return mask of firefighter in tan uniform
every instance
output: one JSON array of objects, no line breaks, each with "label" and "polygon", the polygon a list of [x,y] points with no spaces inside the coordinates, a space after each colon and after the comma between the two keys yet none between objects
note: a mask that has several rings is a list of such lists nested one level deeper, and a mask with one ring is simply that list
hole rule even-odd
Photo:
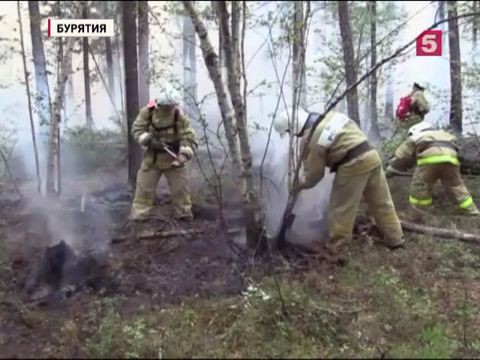
[{"label": "firefighter in tan uniform", "polygon": [[478,215],[479,212],[472,198],[461,177],[460,170],[460,162],[458,158],[458,149],[456,145],[456,137],[447,131],[434,129],[436,127],[424,121],[411,127],[408,132],[409,138],[395,151],[395,156],[388,167],[386,172],[389,177],[407,170],[416,164],[411,186],[409,201],[414,208],[422,210],[432,205],[432,189],[437,180],[441,181],[448,194],[455,199],[460,213],[470,215]]},{"label": "firefighter in tan uniform", "polygon": [[408,95],[411,99],[411,104],[409,109],[405,116],[399,119],[400,123],[400,127],[404,129],[408,129],[412,126],[424,120],[425,115],[429,113],[430,109],[430,104],[426,98],[424,93],[425,89],[425,84],[421,82],[414,82],[411,93]]},{"label": "firefighter in tan uniform", "polygon": [[195,133],[189,121],[178,107],[179,93],[167,85],[156,100],[151,100],[148,105],[141,109],[132,126],[131,132],[133,137],[144,149],[144,155],[142,163],[137,175],[136,189],[130,215],[131,220],[142,218],[150,214],[154,207],[156,187],[162,175],[165,175],[170,191],[175,217],[179,219],[193,219],[188,169],[187,164],[192,158],[198,146]]},{"label": "firefighter in tan uniform", "polygon": [[[298,119],[304,122],[300,132],[295,135],[302,137],[301,144],[301,152],[307,145],[307,154],[303,164],[303,173],[299,181],[299,190],[309,189],[315,186],[324,176],[325,166],[329,167],[331,172],[336,172],[331,195],[328,221],[329,227],[329,237],[325,246],[326,250],[335,256],[339,254],[351,238],[355,220],[362,197],[367,201],[369,212],[375,220],[377,226],[383,236],[383,242],[387,247],[394,249],[402,246],[404,242],[402,229],[392,200],[387,181],[384,174],[379,155],[375,149],[370,146],[365,135],[355,123],[345,115],[337,112],[330,112],[320,123],[316,128],[309,144],[306,143],[308,132],[319,114],[311,112],[306,119]],[[282,134],[282,125],[278,124],[275,129]],[[284,132],[289,131],[286,122],[283,126]]]}]

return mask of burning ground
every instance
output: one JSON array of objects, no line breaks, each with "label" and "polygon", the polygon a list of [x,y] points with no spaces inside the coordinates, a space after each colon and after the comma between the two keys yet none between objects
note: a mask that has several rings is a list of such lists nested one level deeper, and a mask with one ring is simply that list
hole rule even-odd
[{"label": "burning ground", "polygon": [[[479,267],[480,249],[454,240],[442,240],[407,233],[408,248],[394,253],[373,245],[367,235],[358,235],[352,247],[351,262],[343,268],[332,268],[312,257],[296,256],[289,259],[274,259],[273,265],[261,260],[253,261],[228,242],[216,226],[213,201],[196,190],[196,220],[188,224],[176,223],[168,219],[168,194],[164,185],[159,190],[160,215],[154,222],[142,224],[134,229],[125,225],[131,196],[121,175],[113,171],[93,178],[72,180],[64,188],[80,189],[55,205],[38,202],[21,203],[6,184],[1,190],[0,313],[0,346],[2,357],[272,357],[276,356],[291,357],[467,357],[480,356],[479,315],[480,286]],[[448,214],[432,218],[421,218],[408,212],[405,201],[409,178],[390,181],[401,218],[435,226],[452,227],[475,233],[480,232],[478,222]],[[231,229],[238,227],[235,198],[231,197],[225,213]],[[468,180],[475,197],[480,198],[478,183]],[[439,188],[441,207],[449,204]],[[181,236],[169,236],[173,231]]]}]

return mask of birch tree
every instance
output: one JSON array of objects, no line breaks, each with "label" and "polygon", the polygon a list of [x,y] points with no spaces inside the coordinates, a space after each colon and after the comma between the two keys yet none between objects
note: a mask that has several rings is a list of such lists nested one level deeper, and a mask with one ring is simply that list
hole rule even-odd
[{"label": "birch tree", "polygon": [[[244,214],[247,225],[247,242],[250,247],[255,247],[259,245],[260,237],[263,230],[261,207],[254,185],[252,169],[252,159],[248,135],[247,122],[247,115],[245,110],[246,102],[242,95],[240,79],[241,79],[239,40],[240,7],[238,2],[231,2],[232,7],[231,22],[229,20],[229,15],[226,1],[217,1],[217,6],[219,18],[219,28],[222,33],[223,47],[225,57],[227,72],[227,82],[231,100],[234,110],[241,153],[242,167],[242,172],[241,177],[243,181],[244,191],[243,197],[245,209]],[[232,28],[230,33],[229,24]]]},{"label": "birch tree", "polygon": [[33,59],[35,75],[36,92],[35,103],[39,118],[39,126],[46,125],[48,122],[50,111],[50,103],[51,103],[46,64],[41,27],[41,16],[38,1],[28,1],[28,6],[30,21],[30,31],[31,35]]},{"label": "birch tree", "polygon": [[52,106],[52,110],[49,129],[48,147],[46,185],[46,190],[47,196],[51,196],[55,195],[55,180],[56,176],[55,167],[58,154],[58,137],[59,125],[61,121],[61,113],[64,100],[65,88],[71,67],[73,49],[75,42],[75,38],[69,37],[67,40],[65,49],[62,49],[59,45],[58,52],[58,56],[59,72],[54,101]]},{"label": "birch tree", "polygon": [[[23,64],[28,106],[29,117],[31,129],[31,133],[35,160],[36,171],[37,181],[37,192],[41,194],[41,179],[39,161],[35,130],[31,100],[31,95],[26,57],[23,30],[23,26],[21,16],[21,10],[20,1],[17,1],[17,7],[19,27],[20,36],[21,52]],[[8,163],[6,161],[5,165],[8,167]]]},{"label": "birch tree", "polygon": [[[370,78],[370,109],[371,131],[374,137],[380,138],[380,132],[378,123],[377,100],[377,73],[373,72]],[[367,1],[367,5],[369,9],[370,21],[370,43],[371,49],[370,60],[370,68],[373,68],[377,61],[376,41],[376,1]]]},{"label": "birch tree", "polygon": [[[184,6],[191,19],[199,38],[204,60],[215,88],[233,163],[234,174],[239,175],[242,183],[244,206],[244,215],[246,222],[247,243],[249,247],[255,248],[266,243],[259,243],[263,230],[261,207],[254,186],[252,171],[252,161],[247,130],[247,119],[245,111],[245,100],[242,95],[240,83],[241,76],[240,67],[239,34],[240,6],[232,2],[231,22],[226,2],[220,1],[214,4],[218,16],[220,31],[222,35],[222,43],[227,71],[227,83],[235,118],[232,116],[231,106],[228,101],[227,92],[222,81],[221,70],[217,55],[209,39],[207,30],[191,1],[183,1]],[[237,140],[240,146],[241,162],[238,155]],[[234,118],[236,122],[237,133],[233,124]]]},{"label": "birch tree", "polygon": [[[88,37],[83,37],[83,67],[84,83],[85,105],[86,127],[91,130],[93,129],[93,122],[91,102],[91,82],[90,78],[89,57],[89,42]],[[88,1],[83,1],[82,6],[82,16],[84,19],[88,19]]]},{"label": "birch tree", "polygon": [[[350,19],[348,1],[338,1],[338,6],[339,24],[341,36],[346,80],[346,84],[347,88],[356,82],[357,78],[353,40]],[[347,96],[348,116],[358,124],[360,124],[358,101],[358,92],[355,87]]]},{"label": "birch tree", "polygon": [[150,98],[149,90],[149,36],[148,13],[148,1],[138,1],[138,61],[139,101],[139,106],[145,106]]},{"label": "birch tree", "polygon": [[304,13],[304,1],[295,1],[294,6],[292,26],[292,38],[291,42],[292,50],[292,113],[290,117],[289,132],[289,155],[288,178],[288,183],[289,189],[292,185],[292,172],[295,166],[295,160],[298,156],[297,152],[298,146],[298,139],[294,136],[298,121],[298,108],[301,107],[306,110],[307,106],[306,95],[306,90],[305,43],[305,37],[307,18]]},{"label": "birch tree", "polygon": [[183,44],[183,76],[184,98],[184,104],[186,111],[191,117],[195,115],[196,110],[194,105],[197,101],[197,82],[196,53],[196,36],[192,21],[189,16],[184,16],[183,19],[182,40]]},{"label": "birch tree", "polygon": [[462,92],[461,69],[461,63],[460,44],[458,23],[457,14],[457,1],[448,1],[447,4],[449,21],[448,22],[448,37],[449,41],[450,63],[451,98],[450,99],[450,125],[454,132],[458,134],[462,134]]}]

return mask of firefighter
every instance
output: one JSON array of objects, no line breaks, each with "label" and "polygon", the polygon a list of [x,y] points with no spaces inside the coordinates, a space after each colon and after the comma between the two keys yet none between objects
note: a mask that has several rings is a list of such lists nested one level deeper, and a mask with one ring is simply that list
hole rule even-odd
[{"label": "firefighter", "polygon": [[394,176],[416,165],[411,185],[409,201],[413,208],[422,212],[432,205],[432,189],[437,180],[441,181],[446,191],[456,202],[460,213],[468,215],[478,215],[479,212],[472,198],[461,177],[460,170],[460,161],[458,157],[458,149],[455,136],[447,131],[437,129],[430,123],[423,121],[409,128],[407,140],[396,150],[395,155],[386,171],[387,177]]},{"label": "firefighter", "polygon": [[[430,109],[430,104],[425,96],[425,90],[426,86],[424,82],[418,81],[420,82],[414,82],[412,89],[410,93],[406,98],[408,98],[407,104],[408,104],[404,111],[399,111],[399,108],[397,108],[397,117],[400,123],[400,127],[404,129],[408,129],[415,124],[419,123],[424,119],[425,115],[429,113]],[[403,97],[400,103],[402,104]]]},{"label": "firefighter", "polygon": [[189,120],[178,107],[180,97],[178,92],[171,86],[166,86],[161,92],[157,99],[149,101],[148,105],[141,109],[132,126],[131,134],[144,150],[144,154],[141,166],[137,174],[137,178],[135,194],[131,209],[130,218],[134,220],[142,218],[150,214],[154,206],[156,188],[161,176],[165,175],[169,188],[176,218],[189,220],[193,219],[188,169],[188,161],[192,159],[198,146],[195,133]]},{"label": "firefighter", "polygon": [[[373,217],[378,228],[383,236],[382,243],[392,249],[402,247],[404,243],[403,232],[394,205],[378,152],[369,145],[367,138],[355,122],[343,114],[332,111],[322,120],[315,130],[310,142],[307,144],[308,133],[319,114],[311,111],[306,117],[299,118],[299,131],[295,135],[301,138],[300,148],[302,154],[306,146],[307,154],[302,163],[303,170],[301,174],[298,186],[298,190],[310,189],[323,179],[326,165],[335,174],[330,201],[328,216],[329,235],[323,250],[330,256],[342,259],[340,254],[351,238],[358,209],[363,196],[367,203],[369,212]],[[288,129],[287,117],[279,117],[275,129],[283,135]]]}]

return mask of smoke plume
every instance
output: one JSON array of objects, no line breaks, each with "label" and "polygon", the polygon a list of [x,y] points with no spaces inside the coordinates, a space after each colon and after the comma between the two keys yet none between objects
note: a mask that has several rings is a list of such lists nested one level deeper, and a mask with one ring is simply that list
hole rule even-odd
[{"label": "smoke plume", "polygon": [[[252,135],[251,140],[252,155],[255,167],[263,179],[262,184],[262,198],[265,217],[265,225],[270,236],[274,235],[279,230],[288,199],[288,190],[287,186],[288,176],[288,152],[289,148],[288,137],[281,138],[278,134],[272,131],[270,140],[268,140],[268,134],[264,132],[257,132]],[[286,235],[287,241],[308,246],[315,242],[323,242],[326,237],[328,229],[327,219],[330,196],[334,176],[326,169],[324,178],[312,189],[302,191],[298,198],[293,211],[296,218],[290,230]],[[268,148],[266,154],[264,153],[268,143]],[[265,158],[262,165],[264,154]]]}]

